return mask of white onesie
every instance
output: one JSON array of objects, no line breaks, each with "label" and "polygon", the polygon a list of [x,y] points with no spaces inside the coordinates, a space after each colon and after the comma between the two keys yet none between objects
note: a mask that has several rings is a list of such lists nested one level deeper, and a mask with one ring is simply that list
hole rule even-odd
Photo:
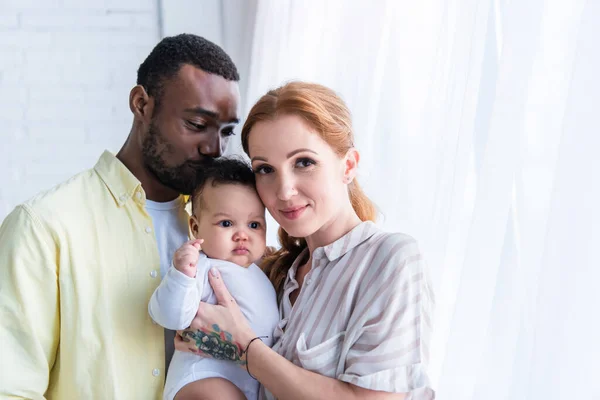
[{"label": "white onesie", "polygon": [[[216,305],[216,298],[207,278],[210,268],[215,267],[219,270],[226,286],[238,304],[257,336],[268,336],[264,341],[268,346],[272,345],[274,328],[280,319],[275,291],[270,281],[258,266],[252,264],[245,268],[231,262],[207,258],[204,253],[200,253],[200,257],[195,278],[191,278],[171,267],[152,296],[149,305],[149,312],[152,319],[165,328],[176,330],[188,328],[197,312],[200,301]],[[178,391],[187,384],[197,380],[213,377],[221,377],[232,382],[251,400],[256,400],[258,396],[259,383],[249,376],[247,372],[231,362],[202,357],[192,353],[175,351],[174,355],[168,370],[163,399],[172,400]]]}]

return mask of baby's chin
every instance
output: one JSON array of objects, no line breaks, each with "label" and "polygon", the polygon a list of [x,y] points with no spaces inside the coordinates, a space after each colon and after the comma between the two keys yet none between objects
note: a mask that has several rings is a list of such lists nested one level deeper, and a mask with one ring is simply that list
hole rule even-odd
[{"label": "baby's chin", "polygon": [[[220,248],[221,252],[216,252],[207,251],[207,249],[204,249],[205,254],[210,258],[215,259],[231,262],[245,268],[249,267],[252,264],[257,262],[261,258],[263,254],[256,255],[254,251],[248,251],[241,254],[236,254],[232,251],[222,251],[225,250]],[[263,251],[264,254],[264,248]]]},{"label": "baby's chin", "polygon": [[240,255],[231,254],[226,257],[220,259],[231,262],[246,268],[256,261],[255,257],[250,253],[242,255]]}]

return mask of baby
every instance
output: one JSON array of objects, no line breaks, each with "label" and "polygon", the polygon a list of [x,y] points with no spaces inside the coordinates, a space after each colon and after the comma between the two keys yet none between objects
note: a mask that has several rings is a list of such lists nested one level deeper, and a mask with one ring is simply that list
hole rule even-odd
[{"label": "baby", "polygon": [[[149,305],[149,312],[152,319],[163,327],[173,330],[181,330],[189,327],[197,312],[200,301],[216,304],[216,299],[208,280],[209,270],[214,267],[219,270],[224,282],[258,336],[268,336],[264,341],[267,345],[272,346],[273,330],[279,319],[276,296],[274,289],[268,278],[254,262],[262,257],[265,251],[266,232],[265,209],[255,189],[254,175],[249,166],[242,161],[233,159],[221,159],[215,167],[205,171],[206,178],[194,191],[191,197],[192,209],[189,225],[193,239],[178,249],[173,256],[173,264],[152,296]],[[164,391],[164,400],[195,398],[200,399],[258,399],[259,384],[243,369],[231,362],[207,358],[191,353],[175,352],[169,368]]]}]

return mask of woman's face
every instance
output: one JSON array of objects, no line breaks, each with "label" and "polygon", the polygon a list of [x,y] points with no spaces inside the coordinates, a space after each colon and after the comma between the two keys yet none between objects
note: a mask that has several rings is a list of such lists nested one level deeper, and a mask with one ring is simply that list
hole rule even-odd
[{"label": "woman's face", "polygon": [[308,237],[333,221],[341,208],[348,203],[347,178],[354,170],[349,171],[346,159],[338,156],[329,145],[299,117],[294,115],[284,115],[272,121],[262,121],[255,124],[249,135],[248,147],[253,169],[256,173],[256,187],[261,199],[272,216],[288,234],[294,237]]}]

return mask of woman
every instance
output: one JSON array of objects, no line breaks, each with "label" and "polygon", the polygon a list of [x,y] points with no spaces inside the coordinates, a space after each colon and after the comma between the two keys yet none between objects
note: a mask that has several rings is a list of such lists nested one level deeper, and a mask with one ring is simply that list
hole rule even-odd
[{"label": "woman", "polygon": [[[205,355],[222,357],[223,349],[238,349],[232,359],[263,384],[263,399],[434,399],[427,374],[428,351],[433,300],[423,261],[416,242],[407,235],[383,233],[374,224],[376,209],[355,181],[360,153],[354,148],[350,113],[341,99],[329,89],[315,84],[294,82],[267,93],[251,110],[242,131],[242,143],[255,171],[257,191],[268,210],[280,226],[279,235],[282,248],[264,261],[264,268],[277,290],[281,321],[274,334],[274,345],[272,349],[258,340],[220,279],[217,270],[210,279],[221,305],[201,304],[192,327],[217,337],[218,345],[205,346],[199,341],[188,341],[187,346],[199,345]],[[176,346],[183,350],[186,345],[180,338]],[[194,330],[184,334],[194,340]]]}]

